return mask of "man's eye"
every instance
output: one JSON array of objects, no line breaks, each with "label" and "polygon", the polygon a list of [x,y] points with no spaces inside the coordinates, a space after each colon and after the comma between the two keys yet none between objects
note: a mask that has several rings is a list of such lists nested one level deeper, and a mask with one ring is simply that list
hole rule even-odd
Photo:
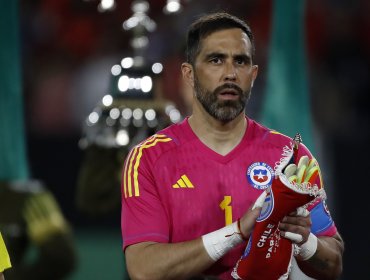
[{"label": "man's eye", "polygon": [[216,57],[211,59],[210,58],[210,62],[216,64],[218,64],[222,62],[222,60],[220,58]]},{"label": "man's eye", "polygon": [[238,65],[242,65],[246,64],[246,61],[243,59],[237,59],[236,62]]}]

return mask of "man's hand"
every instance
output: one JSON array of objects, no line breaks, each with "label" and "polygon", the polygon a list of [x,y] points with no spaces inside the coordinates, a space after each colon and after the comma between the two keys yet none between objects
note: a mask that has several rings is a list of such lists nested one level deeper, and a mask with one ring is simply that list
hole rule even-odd
[{"label": "man's hand", "polygon": [[309,212],[305,209],[300,207],[295,211],[283,218],[279,225],[280,232],[281,236],[290,239],[294,243],[300,245],[306,242],[309,236],[312,223],[310,217]]},{"label": "man's hand", "polygon": [[259,197],[257,199],[251,209],[248,210],[243,216],[240,220],[239,229],[240,233],[243,238],[244,239],[249,238],[250,235],[253,230],[254,225],[256,221],[256,220],[260,214],[261,210],[267,194],[264,190]]},{"label": "man's hand", "polygon": [[24,206],[23,215],[27,225],[27,231],[30,239],[36,244],[42,244],[48,240],[52,236],[59,233],[64,233],[69,230],[68,224],[64,218],[62,213],[53,195],[49,192],[42,192],[29,197]]}]

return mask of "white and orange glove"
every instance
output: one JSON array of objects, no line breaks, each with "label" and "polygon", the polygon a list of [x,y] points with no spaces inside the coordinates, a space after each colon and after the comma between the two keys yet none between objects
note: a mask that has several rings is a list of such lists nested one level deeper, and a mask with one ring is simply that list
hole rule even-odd
[{"label": "white and orange glove", "polygon": [[289,182],[293,182],[297,184],[304,183],[309,183],[312,185],[314,184],[320,171],[316,159],[314,158],[309,159],[309,157],[307,156],[302,156],[299,160],[298,164],[297,165],[293,163],[289,164],[284,170],[284,175],[288,178]]},{"label": "white and orange glove", "polygon": [[[301,157],[297,164],[298,145],[295,147],[292,146],[288,153],[284,152],[284,156],[275,170],[275,177],[271,186],[267,191],[267,195],[262,208],[261,213],[256,222],[255,227],[246,247],[245,251],[241,258],[236,265],[232,273],[233,279],[262,279],[266,280],[287,279],[290,271],[291,262],[293,257],[294,245],[290,239],[300,238],[302,242],[302,236],[297,236],[293,233],[287,233],[292,238],[282,238],[278,227],[279,223],[285,216],[315,199],[316,196],[320,195],[320,187],[313,183],[318,179],[319,173],[318,167],[316,161],[305,156]],[[307,214],[306,209],[297,211]],[[290,164],[293,160],[293,154],[296,163]]]},{"label": "white and orange glove", "polygon": [[[319,166],[317,162],[314,158],[310,159],[306,156],[304,156],[299,159],[298,165],[293,164],[289,164],[285,169],[284,173],[290,182],[299,183],[309,182],[310,184],[314,184],[315,181],[320,174]],[[304,244],[298,245],[297,244],[302,242],[303,238],[300,234],[290,232],[286,232],[284,237],[290,239],[294,243],[296,256],[302,260],[307,260],[313,256],[317,249],[317,237],[311,232],[307,240]],[[297,215],[305,217],[309,215],[308,210],[300,206],[297,210]]]}]

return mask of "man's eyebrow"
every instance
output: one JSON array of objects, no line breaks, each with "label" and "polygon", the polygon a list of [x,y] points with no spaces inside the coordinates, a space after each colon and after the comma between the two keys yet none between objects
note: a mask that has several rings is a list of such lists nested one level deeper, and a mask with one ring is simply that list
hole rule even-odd
[{"label": "man's eyebrow", "polygon": [[[227,55],[225,53],[217,52],[211,52],[205,56],[205,60],[209,60],[215,58],[226,58]],[[246,62],[251,62],[251,56],[247,54],[237,54],[233,55],[233,57],[234,61],[235,59],[240,60],[240,59]]]},{"label": "man's eyebrow", "polygon": [[250,55],[244,54],[237,54],[232,57],[235,59],[240,59],[244,61],[245,62],[251,62],[251,60],[252,60]]},{"label": "man's eyebrow", "polygon": [[206,60],[214,58],[225,58],[226,56],[226,54],[218,52],[212,52],[208,54],[205,57]]}]

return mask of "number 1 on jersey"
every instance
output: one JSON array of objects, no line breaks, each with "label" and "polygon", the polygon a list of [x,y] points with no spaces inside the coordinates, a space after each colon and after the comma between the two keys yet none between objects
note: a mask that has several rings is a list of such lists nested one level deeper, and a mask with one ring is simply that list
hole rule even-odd
[{"label": "number 1 on jersey", "polygon": [[222,202],[219,205],[222,210],[224,210],[225,214],[225,225],[228,225],[232,223],[232,206],[230,205],[231,203],[231,196],[224,196],[224,198]]}]

